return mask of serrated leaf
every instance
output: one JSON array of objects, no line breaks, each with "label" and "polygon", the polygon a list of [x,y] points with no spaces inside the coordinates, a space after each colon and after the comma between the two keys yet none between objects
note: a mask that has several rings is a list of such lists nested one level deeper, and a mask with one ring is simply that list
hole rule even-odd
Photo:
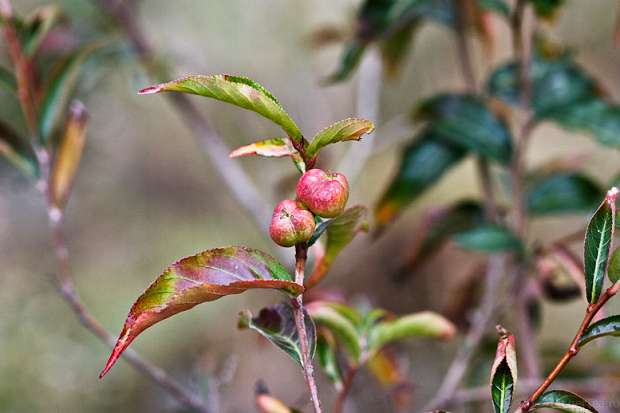
[{"label": "serrated leaf", "polygon": [[578,342],[578,346],[582,346],[593,340],[602,337],[609,336],[620,337],[620,315],[615,315],[600,320],[590,325],[583,333]]},{"label": "serrated leaf", "polygon": [[80,161],[85,143],[88,115],[83,105],[79,102],[75,102],[70,109],[64,132],[61,139],[53,161],[50,179],[50,190],[52,202],[54,206],[62,210],[67,202]]},{"label": "serrated leaf", "polygon": [[342,390],[343,384],[342,373],[337,358],[337,351],[335,339],[329,330],[319,331],[317,342],[317,347],[316,351],[319,364],[322,370],[338,391]]},{"label": "serrated leaf", "polygon": [[436,182],[446,172],[463,158],[465,154],[465,150],[451,143],[443,141],[436,131],[426,130],[411,144],[404,149],[397,172],[392,179],[386,191],[379,202],[375,210],[375,220],[379,226],[384,226],[398,216],[403,209],[416,199]]},{"label": "serrated leaf", "polygon": [[488,109],[484,101],[472,95],[442,94],[426,100],[419,105],[414,114],[416,119],[429,121],[429,129],[436,131],[445,139],[461,147],[502,163],[508,163],[512,156],[512,138],[508,127],[505,122]]},{"label": "serrated leaf", "polygon": [[428,311],[424,311],[399,317],[393,320],[379,322],[370,330],[368,339],[369,345],[369,351],[374,352],[378,351],[384,346],[392,342],[406,338],[413,337],[423,337],[432,338],[449,339],[453,337],[456,331],[455,326],[448,320],[439,314]]},{"label": "serrated leaf", "polygon": [[492,400],[495,413],[508,413],[512,403],[518,376],[517,365],[517,361],[514,338],[510,333],[502,336],[499,340],[496,352],[496,356],[492,367],[490,383],[491,389]]},{"label": "serrated leaf", "polygon": [[538,215],[579,212],[578,211],[590,210],[598,201],[603,191],[601,187],[592,179],[582,174],[574,172],[551,174],[536,180],[527,186],[526,195],[528,209],[531,214]]},{"label": "serrated leaf", "polygon": [[142,331],[159,322],[180,312],[188,310],[201,303],[215,300],[228,295],[239,294],[249,289],[277,289],[292,295],[297,295],[304,291],[304,287],[294,282],[294,278],[276,259],[261,251],[245,247],[235,246],[208,250],[180,260],[170,266],[151,284],[132,306],[112,353],[100,377],[107,373],[123,352]]},{"label": "serrated leaf", "polygon": [[307,157],[311,158],[318,154],[321,149],[327,145],[339,142],[351,140],[360,140],[364,134],[372,133],[374,129],[374,125],[372,121],[365,119],[353,118],[349,118],[337,122],[324,129],[317,133],[309,144],[306,150]]},{"label": "serrated leaf", "polygon": [[301,144],[304,140],[300,129],[274,96],[266,89],[256,82],[248,78],[230,75],[191,75],[176,80],[147,87],[139,91],[139,94],[148,94],[164,92],[180,92],[193,94],[211,98],[235,105],[255,112],[274,122],[282,128],[290,139],[297,144]]},{"label": "serrated leaf", "polygon": [[619,280],[620,280],[620,246],[613,251],[608,267],[607,272],[608,277],[613,284]]},{"label": "serrated leaf", "polygon": [[584,261],[586,284],[586,296],[589,303],[594,304],[598,299],[602,291],[610,250],[614,230],[616,209],[615,203],[618,191],[615,187],[608,191],[604,200],[590,220],[586,232],[584,247]]},{"label": "serrated leaf", "polygon": [[26,139],[21,136],[9,125],[3,121],[0,121],[0,156],[4,157],[26,175],[32,177],[39,177],[39,166],[34,151]]},{"label": "serrated leaf", "polygon": [[489,253],[496,253],[506,251],[522,251],[523,246],[520,240],[511,230],[504,226],[495,224],[483,224],[458,234],[454,238],[456,243],[461,247],[467,249]]},{"label": "serrated leaf", "polygon": [[357,362],[361,354],[360,336],[355,324],[344,314],[341,311],[344,306],[340,306],[333,303],[322,301],[315,301],[306,305],[306,309],[314,321],[319,327],[328,329],[341,343],[347,351],[353,362]]},{"label": "serrated leaf", "polygon": [[322,257],[317,257],[317,261],[306,283],[306,288],[311,288],[321,281],[326,274],[338,255],[355,237],[361,231],[367,231],[368,225],[366,219],[366,207],[358,205],[345,210],[341,215],[329,221],[326,231],[326,240],[325,251]]},{"label": "serrated leaf", "polygon": [[574,393],[562,390],[552,390],[545,393],[536,400],[533,405],[532,410],[547,408],[545,409],[552,409],[567,413],[598,413],[597,410],[582,398]]},{"label": "serrated leaf", "polygon": [[[303,368],[303,358],[299,336],[296,328],[294,312],[290,304],[286,303],[282,303],[268,307],[262,309],[256,317],[252,317],[252,313],[248,311],[240,313],[238,324],[239,328],[248,328],[256,331],[285,352]],[[308,347],[311,357],[314,357],[317,343],[316,330],[314,323],[308,314],[304,309],[304,320],[306,328],[308,343]]]},{"label": "serrated leaf", "polygon": [[41,104],[38,122],[38,127],[41,141],[45,143],[49,142],[53,134],[62,124],[70,101],[74,92],[79,76],[81,67],[92,53],[102,46],[99,44],[95,44],[83,48],[73,53],[62,62],[52,76],[45,89],[45,93]]}]

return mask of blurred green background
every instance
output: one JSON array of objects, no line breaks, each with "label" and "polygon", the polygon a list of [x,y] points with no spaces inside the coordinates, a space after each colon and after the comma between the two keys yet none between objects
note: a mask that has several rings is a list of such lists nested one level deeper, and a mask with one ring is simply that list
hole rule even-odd
[{"label": "blurred green background", "polygon": [[[109,330],[116,335],[133,300],[173,260],[215,246],[243,244],[268,250],[275,248],[262,228],[245,216],[200,150],[193,136],[162,96],[137,96],[135,91],[149,83],[137,64],[124,63],[101,68],[89,92],[80,95],[91,115],[86,150],[67,211],[66,222],[74,273],[85,302]],[[80,327],[45,276],[56,269],[42,200],[27,180],[3,163],[0,167],[0,412],[173,412],[181,409],[161,390],[122,361],[102,382],[97,377],[109,350]],[[327,24],[348,27],[359,2],[330,0],[296,1],[274,0],[178,1],[148,0],[141,3],[139,19],[156,50],[176,75],[191,73],[235,73],[254,78],[274,93],[309,136],[335,120],[355,115],[359,79],[324,88],[319,84],[337,65],[342,45],[313,50],[309,44],[310,33]],[[255,311],[279,298],[278,294],[260,291],[226,298],[177,316],[146,332],[133,346],[147,358],[164,366],[181,380],[215,398],[213,375],[231,377],[217,392],[220,412],[252,412],[254,382],[260,377],[280,399],[299,405],[306,392],[302,376],[291,359],[249,331],[236,331],[237,312],[246,308]],[[363,236],[343,253],[324,285],[397,312],[431,309],[444,312],[459,291],[450,287],[470,261],[465,253],[450,247],[405,286],[392,283],[390,271],[415,238],[414,225],[424,208],[479,193],[472,161],[467,161],[452,171],[376,243]],[[417,100],[439,91],[463,89],[450,31],[428,24],[420,31],[400,76],[382,85],[380,121],[407,113]],[[570,1],[554,26],[543,27],[555,41],[578,50],[578,60],[602,81],[612,97],[620,101],[620,55],[612,41],[618,2],[613,0]],[[545,126],[537,130],[528,157],[532,167],[557,156],[588,153],[585,171],[605,182],[620,170],[620,153],[596,146],[592,139]],[[277,128],[254,114],[207,99],[195,98],[214,129],[233,147],[277,134]],[[377,150],[352,188],[352,201],[373,206],[393,171],[399,148],[411,133],[376,134]],[[418,342],[402,346],[411,357],[409,368],[414,383],[413,404],[419,406],[435,390],[454,345]],[[239,159],[268,200],[274,202],[292,193],[293,168],[288,160]],[[542,348],[564,343],[571,337],[584,303],[544,306]],[[89,0],[59,1],[78,32],[86,35],[110,23]],[[538,220],[532,227],[532,238],[552,239],[584,225],[585,215]],[[390,411],[379,389],[360,378],[350,411],[369,412]],[[496,19],[497,40],[494,61],[501,62],[510,55],[508,28]],[[8,95],[0,94],[2,116],[16,116],[17,108]],[[329,149],[325,166],[336,166],[348,144]],[[12,3],[23,14],[45,1],[19,0]],[[323,376],[318,379],[328,406],[334,396]],[[478,79],[490,70],[476,48]],[[587,350],[574,364],[587,367],[596,353]]]}]

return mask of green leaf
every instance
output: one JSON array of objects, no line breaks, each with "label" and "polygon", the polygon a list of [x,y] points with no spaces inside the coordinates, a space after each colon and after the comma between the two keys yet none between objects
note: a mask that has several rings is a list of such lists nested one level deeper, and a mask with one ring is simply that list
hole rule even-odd
[{"label": "green leaf", "polygon": [[406,338],[413,337],[424,337],[433,338],[450,339],[454,336],[456,329],[454,325],[444,317],[432,312],[427,311],[411,314],[399,317],[393,320],[379,322],[370,331],[368,339],[370,352],[376,352],[389,343]]},{"label": "green leaf", "polygon": [[97,49],[101,47],[100,43],[88,46],[77,51],[64,60],[53,74],[45,89],[45,93],[41,105],[38,122],[38,126],[41,142],[45,143],[49,142],[54,133],[62,124],[79,78],[80,70],[90,55]]},{"label": "green leaf", "polygon": [[384,39],[381,45],[381,54],[387,74],[392,76],[396,75],[400,67],[407,56],[410,49],[414,34],[419,25],[414,22],[413,23],[405,26],[397,30]]},{"label": "green leaf", "polygon": [[511,230],[504,226],[493,224],[484,224],[460,233],[455,236],[455,240],[458,245],[463,248],[478,251],[489,253],[494,253],[506,251],[523,251],[523,246],[520,240]]},{"label": "green leaf", "polygon": [[488,109],[484,101],[472,95],[441,94],[426,100],[417,107],[414,114],[416,120],[428,120],[430,129],[436,131],[445,139],[461,147],[505,164],[509,162],[512,156],[512,139],[510,131],[505,122]]},{"label": "green leaf", "polygon": [[398,279],[402,279],[409,275],[423,263],[430,259],[453,235],[472,228],[484,222],[484,209],[478,201],[464,200],[440,211],[432,211],[422,218],[417,231],[417,236],[423,239],[415,241],[414,246],[409,248],[410,251],[405,262],[398,272]]},{"label": "green leaf", "polygon": [[411,144],[405,148],[402,154],[398,170],[378,204],[375,210],[375,219],[378,226],[384,226],[398,216],[403,209],[416,199],[436,182],[446,172],[464,157],[465,151],[461,148],[451,143],[444,141],[436,131],[426,130]]},{"label": "green leaf", "polygon": [[25,55],[32,57],[37,51],[42,42],[51,29],[56,25],[62,16],[61,9],[56,5],[46,5],[35,10],[34,13],[24,20],[18,31],[21,39],[22,49]]},{"label": "green leaf", "polygon": [[503,0],[478,0],[479,6],[484,10],[491,11],[496,13],[504,17],[509,18],[511,14],[510,6]]},{"label": "green leaf", "polygon": [[584,256],[586,287],[586,296],[589,303],[592,304],[596,303],[602,291],[613,234],[615,222],[615,214],[616,210],[615,203],[618,191],[615,187],[608,191],[604,200],[592,217],[587,227],[584,246]]},{"label": "green leaf", "polygon": [[534,8],[535,13],[538,17],[546,19],[552,19],[558,11],[559,7],[563,5],[564,0],[530,0]]},{"label": "green leaf", "polygon": [[337,70],[326,79],[326,83],[334,83],[342,81],[348,78],[359,64],[366,49],[366,45],[356,40],[354,40],[346,45],[342,55],[340,64]]},{"label": "green leaf", "polygon": [[175,80],[141,89],[138,94],[149,94],[174,91],[193,94],[212,98],[238,106],[245,109],[253,111],[281,126],[291,140],[296,144],[300,144],[304,141],[300,129],[274,96],[269,91],[259,84],[248,78],[229,75],[212,75],[208,76],[196,75],[191,75]]},{"label": "green leaf", "polygon": [[316,324],[320,327],[328,329],[341,343],[347,351],[353,362],[357,362],[361,354],[360,336],[356,325],[347,317],[346,312],[343,314],[342,310],[344,306],[333,303],[322,301],[315,301],[306,305],[306,309]]},{"label": "green leaf", "polygon": [[613,251],[608,267],[607,272],[608,277],[613,284],[619,280],[620,280],[620,246]]},{"label": "green leaf", "polygon": [[355,237],[361,231],[367,231],[368,227],[366,216],[367,211],[366,207],[358,205],[345,210],[341,215],[329,221],[325,231],[327,238],[324,255],[317,257],[315,266],[311,274],[306,283],[306,287],[310,288],[316,285],[326,274],[338,255]]},{"label": "green leaf", "polygon": [[506,334],[501,337],[498,343],[496,355],[491,372],[491,381],[490,381],[492,400],[495,413],[508,413],[513,400],[515,388],[518,376],[517,365],[517,361],[514,338],[511,334]]},{"label": "green leaf", "polygon": [[294,278],[279,262],[269,255],[258,250],[245,247],[235,246],[208,250],[180,260],[170,266],[151,284],[132,306],[112,353],[100,377],[104,376],[114,364],[123,352],[142,331],[159,322],[180,312],[188,310],[201,303],[216,300],[224,296],[242,293],[249,289],[276,289],[292,295],[297,295],[304,291],[304,287],[294,282]]},{"label": "green leaf", "polygon": [[590,210],[597,204],[603,191],[601,187],[594,181],[590,178],[582,174],[574,172],[561,172],[545,176],[528,185],[527,190],[527,206],[531,214],[536,215],[568,213]]},{"label": "green leaf", "polygon": [[17,82],[15,77],[13,73],[4,67],[0,66],[0,85],[11,93],[16,94],[17,90]]},{"label": "green leaf", "polygon": [[374,129],[374,124],[368,119],[348,118],[337,122],[322,130],[316,134],[306,149],[307,156],[311,158],[317,155],[322,148],[327,145],[343,141],[354,140],[360,140],[364,134],[370,134]]},{"label": "green leaf", "polygon": [[[290,304],[286,303],[282,303],[268,307],[262,309],[256,317],[252,317],[252,313],[248,311],[240,313],[238,325],[241,329],[249,328],[256,331],[284,351],[303,368],[303,358],[299,336],[296,328],[294,312]],[[304,319],[311,357],[314,357],[317,341],[315,324],[304,309]]]},{"label": "green leaf", "polygon": [[4,157],[27,176],[32,177],[39,177],[39,165],[34,152],[31,146],[26,139],[21,136],[8,124],[0,120],[0,156]]},{"label": "green leaf", "polygon": [[582,346],[593,340],[602,337],[609,336],[620,337],[620,315],[615,315],[600,320],[590,325],[583,333],[578,342],[578,346]]},{"label": "green leaf", "polygon": [[266,157],[279,157],[290,156],[296,166],[302,173],[305,172],[305,164],[299,152],[294,148],[289,139],[283,138],[273,138],[255,142],[251,144],[240,147],[232,151],[229,156],[232,158],[243,157],[251,155],[256,155]]},{"label": "green leaf", "polygon": [[327,377],[335,386],[336,390],[340,391],[343,386],[342,373],[337,358],[337,350],[335,340],[329,330],[323,331],[324,332],[319,331],[317,342],[317,356],[319,364],[321,368]]},{"label": "green leaf", "polygon": [[534,410],[543,408],[552,409],[567,413],[598,413],[597,410],[582,398],[574,393],[562,390],[552,390],[545,393],[536,400],[532,408]]}]

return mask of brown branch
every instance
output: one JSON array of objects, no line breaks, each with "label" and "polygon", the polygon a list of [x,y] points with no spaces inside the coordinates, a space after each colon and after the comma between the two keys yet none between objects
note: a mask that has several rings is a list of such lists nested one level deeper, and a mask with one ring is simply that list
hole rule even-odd
[{"label": "brown branch", "polygon": [[[224,182],[236,200],[254,220],[260,228],[266,228],[270,220],[272,211],[270,205],[263,197],[251,179],[238,163],[229,158],[230,149],[222,139],[211,128],[205,117],[186,95],[178,93],[165,95],[183,121],[197,138],[202,150],[207,156]],[[163,81],[162,76],[171,77],[167,74],[163,74],[153,64],[156,55],[140,27],[130,5],[131,1],[105,0],[97,0],[99,7],[112,17],[120,29],[122,29],[144,68],[154,81]]]},{"label": "brown branch", "polygon": [[538,388],[533,392],[529,398],[522,403],[518,412],[526,413],[530,411],[534,403],[556,379],[571,360],[579,353],[580,349],[578,345],[579,340],[594,318],[604,305],[617,293],[620,288],[620,280],[610,287],[601,295],[596,303],[588,306],[585,313],[584,318],[578,330],[565,353],[560,360]]},{"label": "brown branch", "polygon": [[[306,383],[308,388],[315,413],[322,413],[317,386],[314,377],[314,370],[308,344],[308,339],[305,324],[305,320],[303,302],[303,294],[299,294],[293,301],[293,308],[296,327],[299,337],[301,349],[303,369]],[[305,245],[296,245],[295,250],[295,256],[296,260],[295,269],[295,281],[297,284],[304,285],[305,272],[305,268],[307,257],[307,251],[308,247]]]}]

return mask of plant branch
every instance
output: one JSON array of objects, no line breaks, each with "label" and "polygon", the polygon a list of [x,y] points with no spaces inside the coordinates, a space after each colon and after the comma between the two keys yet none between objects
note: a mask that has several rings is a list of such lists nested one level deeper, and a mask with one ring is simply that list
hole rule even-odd
[{"label": "plant branch", "polygon": [[348,371],[343,382],[343,387],[338,393],[337,397],[332,413],[342,413],[348,395],[352,387],[353,382],[356,375],[359,370],[359,366],[363,363],[361,363],[355,366],[351,366]]},{"label": "plant branch", "polygon": [[[222,179],[237,201],[254,220],[260,228],[266,228],[270,220],[272,212],[268,202],[264,199],[251,179],[238,163],[229,158],[230,149],[222,139],[211,128],[208,122],[187,95],[177,93],[165,94],[178,114],[197,138],[202,150],[207,156]],[[124,32],[144,68],[154,81],[163,81],[162,76],[170,76],[164,73],[153,64],[156,55],[137,22],[138,21],[131,6],[129,1],[107,0],[96,0],[102,10],[111,16],[120,29]]]},{"label": "plant branch", "polygon": [[[312,362],[312,358],[309,350],[307,333],[305,325],[305,319],[303,303],[303,294],[299,294],[293,301],[293,308],[296,326],[299,337],[301,349],[303,369],[306,383],[308,388],[315,413],[322,413],[316,382],[314,378],[314,370]],[[295,246],[295,282],[300,285],[304,285],[305,269],[308,247],[304,244]]]},{"label": "plant branch", "polygon": [[[53,282],[63,299],[71,309],[78,319],[81,325],[107,345],[112,348],[115,342],[114,336],[109,333],[89,311],[82,301],[75,287],[70,262],[69,252],[64,233],[64,213],[53,204],[49,188],[50,162],[49,152],[43,148],[37,148],[37,155],[41,168],[41,177],[37,183],[37,188],[41,193],[46,203],[54,250],[59,266],[59,271],[50,274]],[[130,350],[125,352],[123,356],[130,364],[165,390],[180,403],[203,413],[210,413],[206,403],[201,397],[186,390],[183,386],[167,374],[164,370],[148,361],[144,360],[137,352]]]},{"label": "plant branch", "polygon": [[528,399],[523,402],[517,412],[526,413],[530,411],[535,401],[541,396],[560,374],[569,362],[579,353],[580,349],[578,345],[579,340],[594,318],[604,305],[617,293],[620,288],[620,280],[610,287],[603,293],[595,304],[589,305],[586,311],[582,322],[568,348],[563,356],[541,384],[531,395]]}]

